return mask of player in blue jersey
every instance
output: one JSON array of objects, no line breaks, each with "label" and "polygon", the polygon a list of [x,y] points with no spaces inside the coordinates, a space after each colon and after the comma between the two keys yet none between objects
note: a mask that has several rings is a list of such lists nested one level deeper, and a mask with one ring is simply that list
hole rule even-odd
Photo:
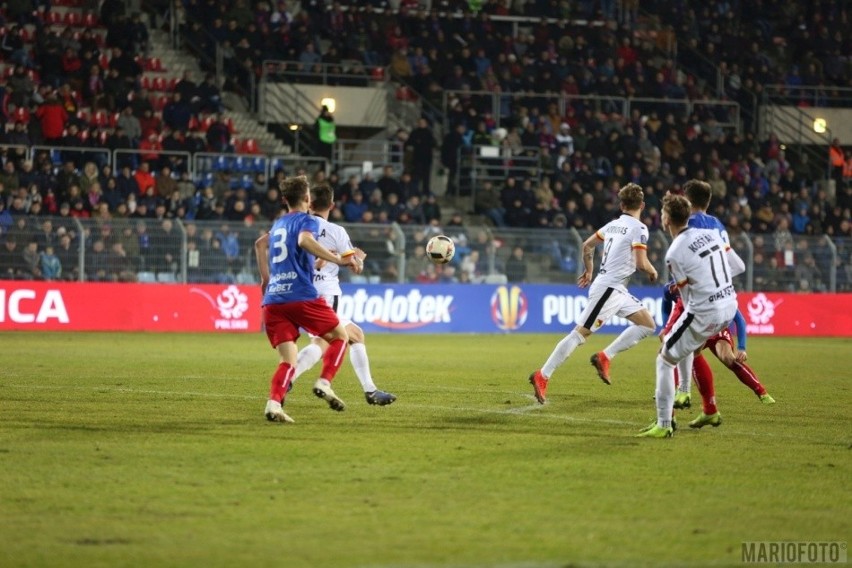
[{"label": "player in blue jersey", "polygon": [[358,274],[363,266],[353,254],[342,258],[317,242],[318,223],[316,218],[308,213],[310,205],[309,183],[305,175],[284,179],[281,185],[282,196],[290,211],[277,219],[268,233],[256,241],[255,248],[264,296],[262,301],[263,319],[270,344],[279,352],[280,361],[271,381],[269,398],[264,414],[269,421],[294,422],[283,410],[282,405],[295,371],[298,351],[296,341],[300,335],[299,329],[303,328],[312,334],[323,338],[329,345],[323,359],[323,368],[313,390],[315,395],[326,400],[333,410],[342,411],[346,406],[331,388],[331,382],[339,369],[345,354],[348,337],[334,310],[321,298],[313,283],[313,271],[316,258],[342,266],[347,266]]}]

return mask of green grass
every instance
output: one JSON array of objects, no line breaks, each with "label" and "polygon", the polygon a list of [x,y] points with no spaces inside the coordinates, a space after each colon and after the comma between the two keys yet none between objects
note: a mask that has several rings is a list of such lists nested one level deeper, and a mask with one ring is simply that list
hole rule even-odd
[{"label": "green grass", "polygon": [[[640,440],[632,435],[653,418],[655,339],[647,340],[612,362],[613,387],[602,385],[587,361],[612,338],[594,336],[553,376],[547,406],[535,405],[526,376],[546,358],[559,336],[409,336],[373,335],[367,342],[378,386],[400,396],[394,406],[368,407],[348,362],[334,384],[349,408],[336,414],[309,392],[314,373],[299,382],[285,405],[296,425],[267,424],[262,413],[276,356],[261,335],[201,335],[0,333],[0,566],[171,566],[392,567],[723,566],[740,564],[741,541],[847,541],[850,535],[850,427],[849,340],[750,339],[751,364],[779,403],[767,408],[714,359],[718,398],[725,422],[721,428],[692,431],[682,426],[672,440]],[[698,412],[680,413],[682,425]]]}]

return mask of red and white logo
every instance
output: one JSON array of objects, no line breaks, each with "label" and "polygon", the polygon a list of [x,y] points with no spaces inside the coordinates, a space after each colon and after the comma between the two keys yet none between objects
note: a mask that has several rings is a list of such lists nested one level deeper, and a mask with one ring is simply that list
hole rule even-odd
[{"label": "red and white logo", "polygon": [[231,285],[217,295],[215,302],[212,297],[203,290],[199,288],[193,288],[189,291],[201,295],[207,299],[213,308],[217,309],[221,317],[214,320],[215,329],[230,330],[241,330],[248,329],[249,324],[248,319],[241,318],[249,308],[248,297],[236,285]]},{"label": "red and white logo", "polygon": [[776,303],[772,301],[763,293],[757,293],[748,304],[747,309],[749,317],[749,323],[746,328],[749,333],[766,334],[774,334],[774,327],[772,320],[776,312],[776,307],[784,301],[779,299]]}]

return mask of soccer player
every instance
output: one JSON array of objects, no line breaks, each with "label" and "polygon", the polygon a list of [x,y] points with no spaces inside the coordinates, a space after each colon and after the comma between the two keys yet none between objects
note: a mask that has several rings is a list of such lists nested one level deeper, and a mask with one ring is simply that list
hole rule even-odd
[{"label": "soccer player", "polygon": [[687,226],[690,215],[690,204],[683,196],[667,195],[663,202],[662,224],[673,238],[666,256],[667,265],[681,293],[685,308],[665,337],[656,361],[656,393],[657,420],[639,433],[639,437],[663,438],[673,436],[672,417],[675,393],[674,378],[675,366],[686,357],[700,349],[708,339],[728,327],[737,310],[736,295],[732,282],[732,272],[720,233],[714,229],[691,228]]},{"label": "soccer player", "polygon": [[353,255],[342,257],[329,251],[317,241],[318,223],[317,218],[309,214],[310,198],[308,180],[304,175],[284,179],[281,185],[282,196],[290,211],[276,220],[269,233],[256,240],[255,247],[263,290],[262,311],[267,335],[271,345],[279,352],[280,362],[271,380],[269,399],[264,414],[269,421],[293,422],[292,418],[283,412],[282,405],[295,371],[297,356],[297,342],[300,327],[325,340],[329,345],[324,357],[322,371],[312,390],[315,395],[326,400],[333,410],[342,411],[346,406],[331,388],[331,382],[339,369],[345,353],[348,336],[334,311],[319,295],[313,283],[313,269],[315,257],[340,266],[348,266],[357,273],[361,266]]},{"label": "soccer player", "polygon": [[[311,190],[311,211],[317,218],[319,225],[318,242],[331,251],[345,256],[356,255],[359,262],[363,261],[363,252],[354,248],[346,230],[339,225],[328,221],[329,214],[334,205],[332,188],[325,182],[313,186]],[[350,359],[356,374],[362,386],[368,404],[384,406],[393,403],[396,399],[395,395],[379,390],[374,383],[364,340],[364,332],[357,324],[345,319],[340,319],[348,335]],[[339,280],[339,268],[337,264],[318,261],[315,267],[313,278],[316,287],[320,295],[336,312],[339,298],[342,293]],[[323,338],[313,336],[310,343],[299,351],[293,382],[302,374],[314,366],[322,357],[328,349],[328,343]]]},{"label": "soccer player", "polygon": [[[706,346],[725,366],[731,370],[744,385],[750,388],[763,404],[774,404],[775,400],[766,390],[751,367],[747,363],[745,319],[738,309],[731,326],[707,340]],[[716,406],[712,373],[703,357],[696,356],[693,363],[692,375],[696,377],[702,397],[703,410],[701,415],[689,423],[691,428],[700,428],[706,425],[719,426],[721,422],[721,417]],[[673,408],[687,408],[691,407],[690,381],[689,376],[680,380]],[[666,333],[683,308],[682,302],[677,301],[663,333]],[[735,350],[731,330],[736,328],[738,346]],[[686,389],[683,383],[687,383]]]},{"label": "soccer player", "polygon": [[[533,386],[535,398],[539,403],[544,404],[549,379],[559,366],[594,332],[613,316],[624,317],[635,324],[624,331],[606,349],[605,367],[599,353],[597,356],[602,363],[598,370],[599,376],[606,384],[610,384],[608,373],[608,361],[618,353],[636,345],[640,340],[653,334],[655,330],[655,324],[652,316],[639,300],[628,292],[625,284],[638,268],[647,274],[651,283],[657,279],[657,272],[647,258],[648,229],[639,219],[644,203],[644,193],[641,187],[633,183],[629,183],[619,190],[621,216],[602,227],[583,243],[583,258],[585,270],[578,280],[579,287],[590,286],[588,303],[580,318],[581,323],[557,344],[543,366],[530,375],[529,380]],[[603,252],[597,277],[593,278],[594,247],[603,242]]]},{"label": "soccer player", "polygon": [[[714,381],[712,371],[701,353],[697,353],[694,357],[688,356],[678,365],[679,386],[675,401],[675,408],[685,408],[690,406],[691,400],[689,377],[694,376],[701,392],[703,404],[703,414],[690,423],[691,427],[699,428],[709,424],[715,426],[721,425],[721,418],[716,407]],[[684,193],[690,204],[691,212],[688,226],[698,228],[713,229],[718,231],[725,245],[726,254],[733,271],[732,276],[736,276],[745,270],[745,264],[732,248],[725,227],[719,219],[707,213],[712,196],[711,187],[706,181],[690,180],[684,184]],[[775,402],[760,383],[752,369],[745,364],[745,355],[734,354],[732,339],[728,336],[727,340],[711,341],[712,351],[723,364],[734,372],[742,383],[752,389],[762,402],[770,404]],[[745,325],[741,314],[738,310],[736,319],[738,340],[744,348],[745,344]],[[664,296],[664,312],[666,302]]]}]

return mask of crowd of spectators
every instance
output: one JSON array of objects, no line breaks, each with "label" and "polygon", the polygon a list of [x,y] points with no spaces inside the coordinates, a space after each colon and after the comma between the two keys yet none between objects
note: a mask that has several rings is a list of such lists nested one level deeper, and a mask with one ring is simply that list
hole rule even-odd
[{"label": "crowd of spectators", "polygon": [[[293,14],[286,3],[185,0],[186,36],[197,45],[225,44],[233,78],[255,73],[263,59],[296,60],[307,66],[356,58],[367,68],[390,65],[391,76],[412,86],[426,103],[423,118],[392,137],[405,151],[403,164],[387,166],[379,178],[320,170],[305,172],[338,188],[333,220],[356,223],[451,229],[464,226],[464,218],[442,216],[442,202],[433,189],[433,154],[450,173],[465,175],[459,161],[474,144],[500,146],[504,162],[521,153],[536,160],[534,173],[506,168],[507,175],[472,188],[472,207],[496,229],[575,228],[585,235],[618,213],[615,196],[619,187],[630,180],[646,188],[645,223],[658,230],[662,195],[692,178],[706,179],[714,189],[713,212],[723,219],[734,237],[745,231],[762,239],[754,260],[803,273],[811,251],[801,250],[795,237],[828,235],[843,243],[850,237],[851,179],[839,177],[834,196],[823,183],[826,164],[809,161],[807,153],[789,152],[773,135],[765,141],[721,127],[720,110],[708,104],[688,115],[667,104],[628,116],[583,102],[579,94],[700,100],[712,95],[711,82],[682,71],[699,64],[657,58],[656,45],[626,22],[609,21],[615,2],[481,2],[445,2],[425,11],[407,1],[395,12],[384,1],[368,2],[357,8],[307,1]],[[65,235],[74,243],[74,226],[64,224],[51,253],[42,242],[32,247],[21,226],[43,226],[42,216],[89,218],[113,231],[96,240],[108,268],[88,278],[124,280],[141,271],[175,273],[174,253],[145,255],[117,236],[140,239],[139,226],[157,233],[173,218],[188,226],[225,221],[243,223],[249,237],[278,213],[277,177],[298,172],[279,171],[270,181],[260,172],[250,184],[234,184],[227,170],[205,179],[190,179],[186,163],[162,150],[227,151],[230,132],[219,116],[194,133],[201,117],[221,111],[221,97],[210,76],[199,86],[185,75],[163,108],[156,108],[141,81],[148,34],[140,17],[122,15],[122,2],[105,1],[98,16],[111,29],[104,39],[88,27],[77,39],[69,27],[58,33],[43,9],[33,22],[26,13],[17,17],[6,36],[35,23],[35,41],[28,57],[2,47],[15,71],[5,84],[6,144],[65,146],[59,168],[50,152],[39,152],[29,161],[23,151],[7,149],[0,174],[0,232],[7,243],[2,258],[25,256],[31,262],[16,265],[15,277],[48,277],[71,261],[60,254]],[[702,6],[698,14],[683,1],[649,3],[677,26],[680,42],[715,45],[729,32],[747,39],[737,16],[749,12],[748,3],[715,1]],[[792,18],[810,39],[796,44],[810,46],[845,18],[832,2],[818,2],[813,12],[803,13],[799,4],[762,19],[757,33],[775,36]],[[193,240],[193,268],[212,267],[196,277],[232,281],[241,268],[220,260],[227,248],[213,230],[207,239]],[[426,265],[413,279],[479,278],[489,252],[463,246],[456,265],[443,272]],[[753,74],[742,49],[720,53],[719,69],[743,69],[741,85],[775,79]],[[524,246],[507,250],[500,269],[516,278],[523,278]],[[103,161],[100,147],[145,150],[112,166]],[[77,112],[84,105],[94,116],[100,109],[115,116],[115,124],[94,126]],[[486,91],[503,94],[499,124],[487,100],[463,92]],[[70,51],[87,62],[70,70],[56,67],[55,54]],[[528,29],[493,20],[493,15],[531,15]],[[823,74],[836,85],[848,80],[847,67],[833,66],[846,72]],[[832,53],[847,56],[849,44],[833,42]],[[443,92],[455,92],[444,115]],[[465,244],[479,240],[457,229]],[[435,138],[440,124],[449,126],[444,136]],[[574,18],[592,19],[593,24],[581,25]],[[129,257],[127,270],[117,258]],[[244,256],[245,242],[235,249]]]}]

